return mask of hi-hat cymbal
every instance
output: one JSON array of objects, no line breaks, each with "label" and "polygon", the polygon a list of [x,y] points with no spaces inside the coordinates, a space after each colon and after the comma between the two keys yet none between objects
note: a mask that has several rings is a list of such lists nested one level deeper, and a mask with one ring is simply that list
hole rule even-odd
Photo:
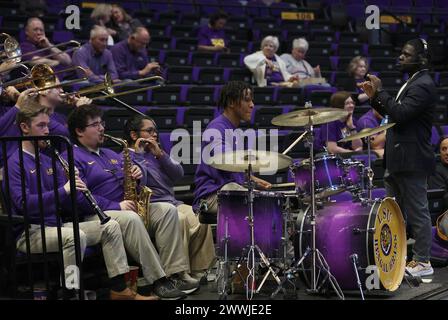
[{"label": "hi-hat cymbal", "polygon": [[203,159],[204,162],[217,169],[233,172],[245,172],[248,168],[250,163],[253,172],[274,172],[289,167],[292,163],[292,159],[288,156],[275,152],[259,150],[261,151],[253,150],[237,150],[237,151],[218,154],[208,159]]},{"label": "hi-hat cymbal", "polygon": [[378,127],[366,129],[368,128],[366,128],[355,134],[349,136],[338,141],[339,142],[346,142],[370,136],[388,129],[395,125],[395,123],[390,123]]},{"label": "hi-hat cymbal", "polygon": [[271,121],[272,124],[278,126],[285,126],[289,127],[300,126],[305,126],[310,124],[315,125],[331,122],[348,116],[348,112],[344,110],[335,108],[310,108],[308,109],[298,110],[277,116]]}]

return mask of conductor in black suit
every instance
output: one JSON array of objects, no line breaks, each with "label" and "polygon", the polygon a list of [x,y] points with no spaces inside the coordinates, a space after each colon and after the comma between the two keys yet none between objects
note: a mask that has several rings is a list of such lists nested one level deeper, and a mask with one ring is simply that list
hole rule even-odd
[{"label": "conductor in black suit", "polygon": [[413,260],[407,264],[407,270],[416,276],[426,276],[434,273],[430,263],[430,251],[432,238],[430,213],[428,208],[427,191],[427,180],[434,170],[435,166],[435,159],[431,144],[431,131],[436,98],[436,87],[428,72],[429,59],[427,42],[422,39],[414,39],[407,42],[402,49],[397,65],[400,72],[409,74],[409,79],[400,89],[395,98],[383,90],[381,80],[373,75],[367,75],[368,81],[358,84],[370,98],[372,107],[382,115],[388,115],[391,122],[397,124],[387,131],[384,160],[385,170],[384,179],[387,195],[395,197],[402,211],[412,237],[415,241],[413,248]]}]

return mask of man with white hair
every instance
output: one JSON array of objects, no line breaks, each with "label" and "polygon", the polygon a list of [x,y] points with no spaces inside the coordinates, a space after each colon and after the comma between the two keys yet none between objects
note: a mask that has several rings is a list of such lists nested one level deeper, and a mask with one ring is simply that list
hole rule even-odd
[{"label": "man with white hair", "polygon": [[244,62],[246,66],[253,74],[253,76],[259,87],[263,87],[267,85],[281,85],[286,83],[284,82],[293,82],[298,80],[298,76],[293,76],[288,72],[284,62],[276,53],[279,47],[279,41],[277,37],[273,36],[266,36],[261,43],[261,50],[245,57]]},{"label": "man with white hair", "polygon": [[318,65],[314,68],[305,60],[305,56],[309,48],[309,44],[305,38],[298,38],[293,40],[292,49],[291,54],[283,54],[279,57],[284,61],[287,71],[293,75],[298,76],[299,80],[310,78],[321,78],[320,66]]},{"label": "man with white hair", "polygon": [[[90,33],[90,41],[82,46],[73,55],[73,64],[82,67],[86,70],[89,82],[96,83],[104,82],[104,76],[106,72],[109,73],[113,82],[118,82],[119,78],[113,58],[112,53],[107,48],[108,33],[106,28],[101,26],[95,26]],[[78,76],[82,78],[85,74],[78,70]]]}]

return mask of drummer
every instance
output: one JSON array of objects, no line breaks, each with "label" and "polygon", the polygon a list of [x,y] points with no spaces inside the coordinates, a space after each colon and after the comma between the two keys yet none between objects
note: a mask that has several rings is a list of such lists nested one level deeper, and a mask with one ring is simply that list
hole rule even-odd
[{"label": "drummer", "polygon": [[[202,145],[202,151],[213,144],[213,150],[232,151],[238,150],[236,142],[232,140],[234,145],[226,145],[225,136],[229,131],[237,129],[242,121],[249,122],[251,119],[254,107],[253,98],[253,91],[250,85],[244,82],[238,81],[231,81],[223,86],[218,103],[218,107],[223,110],[222,114],[209,123],[203,135],[205,137],[207,131],[214,132],[212,141],[205,141]],[[229,172],[217,169],[207,164],[201,158],[201,163],[198,165],[195,176],[195,186],[193,208],[196,213],[200,207],[209,214],[217,214],[218,202],[217,192],[220,190],[247,190],[243,187],[244,177],[244,173],[239,173]],[[252,178],[258,188],[267,189],[271,187],[270,183],[253,175]],[[215,137],[218,131],[220,138]]]},{"label": "drummer", "polygon": [[337,141],[357,132],[356,121],[353,116],[355,105],[350,92],[341,91],[333,94],[330,99],[330,107],[335,108],[343,109],[349,113],[346,118],[334,121],[321,126],[320,139],[329,153],[333,154],[344,153],[362,150],[362,143],[361,139],[356,139],[352,141],[340,143]]},{"label": "drummer", "polygon": [[[357,122],[357,129],[360,133],[364,129],[376,128],[383,124],[384,120],[383,116],[376,111],[376,110],[372,108],[362,116],[361,116]],[[371,136],[370,145],[371,149],[377,154],[379,158],[383,158],[384,153],[384,149],[386,137],[386,131],[383,131],[375,135]]]}]

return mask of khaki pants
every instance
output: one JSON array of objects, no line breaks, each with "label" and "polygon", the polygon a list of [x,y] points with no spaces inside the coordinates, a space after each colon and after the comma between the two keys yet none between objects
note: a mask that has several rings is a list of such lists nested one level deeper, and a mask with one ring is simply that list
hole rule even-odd
[{"label": "khaki pants", "polygon": [[210,225],[200,224],[198,217],[193,211],[191,206],[183,204],[177,206],[177,210],[179,218],[181,234],[183,241],[183,248],[185,256],[189,259],[189,272],[197,272],[209,269],[215,258],[215,251],[212,232]]},{"label": "khaki pants", "polygon": [[[81,256],[83,258],[86,247],[101,244],[105,263],[108,273],[109,278],[111,278],[129,271],[126,254],[119,225],[116,221],[112,220],[102,226],[98,220],[93,217],[88,221],[79,223],[79,229]],[[76,265],[74,236],[72,223],[65,223],[61,228],[64,269],[68,266]],[[43,244],[40,225],[31,225],[29,232],[31,253],[43,253]],[[59,252],[57,227],[45,227],[45,232],[46,252]],[[26,253],[26,240],[25,231],[17,242],[17,249],[22,252]]]}]

